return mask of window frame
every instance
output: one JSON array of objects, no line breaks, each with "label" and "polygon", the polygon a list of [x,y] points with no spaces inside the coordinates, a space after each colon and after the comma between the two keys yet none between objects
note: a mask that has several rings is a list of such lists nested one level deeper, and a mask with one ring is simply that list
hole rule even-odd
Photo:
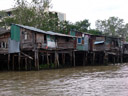
[{"label": "window frame", "polygon": [[[77,37],[77,44],[82,44],[82,38],[83,37]],[[81,41],[81,42],[79,42],[79,38]]]}]

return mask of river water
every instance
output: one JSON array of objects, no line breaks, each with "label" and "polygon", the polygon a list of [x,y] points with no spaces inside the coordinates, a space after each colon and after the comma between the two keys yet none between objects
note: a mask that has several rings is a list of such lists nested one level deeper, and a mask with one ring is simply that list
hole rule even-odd
[{"label": "river water", "polygon": [[116,64],[118,65],[100,66],[81,67],[71,68],[61,69],[47,70],[38,71],[18,72],[0,72],[0,96],[128,96],[128,64]]}]

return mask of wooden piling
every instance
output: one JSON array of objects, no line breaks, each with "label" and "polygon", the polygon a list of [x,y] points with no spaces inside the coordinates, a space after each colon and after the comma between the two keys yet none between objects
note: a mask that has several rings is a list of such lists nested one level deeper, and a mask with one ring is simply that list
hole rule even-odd
[{"label": "wooden piling", "polygon": [[85,56],[85,52],[83,52],[83,66],[85,66],[86,57]]},{"label": "wooden piling", "polygon": [[75,61],[75,51],[73,51],[73,62],[74,68],[76,66]]},{"label": "wooden piling", "polygon": [[39,70],[39,53],[37,49],[37,70]]},{"label": "wooden piling", "polygon": [[62,53],[62,63],[64,67],[65,64],[65,53]]},{"label": "wooden piling", "polygon": [[70,54],[70,65],[72,65],[72,52],[70,52],[69,56]]},{"label": "wooden piling", "polygon": [[55,66],[56,64],[58,68],[59,66],[59,57],[57,51],[55,51],[55,61],[54,59]]},{"label": "wooden piling", "polygon": [[92,60],[94,66],[95,63],[95,52],[93,52],[93,59]]},{"label": "wooden piling", "polygon": [[35,59],[35,66],[36,70],[39,70],[39,61],[38,50],[35,50],[35,55],[34,53],[35,57],[34,55]]},{"label": "wooden piling", "polygon": [[87,65],[88,62],[88,52],[86,52],[85,61]]},{"label": "wooden piling", "polygon": [[49,59],[48,52],[46,53],[47,55],[47,63],[48,67],[50,67],[49,64]]},{"label": "wooden piling", "polygon": [[8,54],[8,70],[10,70],[10,54]]},{"label": "wooden piling", "polygon": [[113,64],[115,64],[115,56],[113,56]]},{"label": "wooden piling", "polygon": [[25,56],[25,69],[27,72],[27,58]]},{"label": "wooden piling", "polygon": [[13,53],[13,57],[12,68],[13,72],[14,70],[14,62],[15,64],[14,60],[15,56],[14,58],[14,54]]},{"label": "wooden piling", "polygon": [[21,55],[22,54],[18,53],[18,59],[19,71],[20,69],[20,63]]}]

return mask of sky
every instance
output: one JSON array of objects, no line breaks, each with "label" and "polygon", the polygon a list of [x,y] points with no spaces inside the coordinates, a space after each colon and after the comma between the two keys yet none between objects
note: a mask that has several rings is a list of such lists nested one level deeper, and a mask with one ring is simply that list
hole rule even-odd
[{"label": "sky", "polygon": [[[103,20],[107,19],[112,16],[118,17],[122,19],[124,19],[125,23],[128,23],[128,0],[52,0],[51,5],[52,3],[52,8],[49,10],[54,11],[56,11],[64,13],[66,13],[66,20],[67,20],[74,23],[77,21],[82,21],[80,20],[88,19],[91,24],[91,28],[95,28],[95,21],[98,20]],[[4,10],[7,9],[12,8],[14,4],[14,0],[0,0],[0,10]]]}]

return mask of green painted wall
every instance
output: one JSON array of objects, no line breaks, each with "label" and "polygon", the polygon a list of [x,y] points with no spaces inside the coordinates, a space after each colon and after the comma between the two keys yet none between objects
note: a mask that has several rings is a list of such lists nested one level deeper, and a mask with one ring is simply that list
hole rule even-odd
[{"label": "green painted wall", "polygon": [[71,31],[70,30],[70,35],[75,36],[75,32]]},{"label": "green painted wall", "polygon": [[84,50],[84,46],[81,44],[82,45],[77,44],[77,50]]},{"label": "green painted wall", "polygon": [[11,25],[11,39],[17,41],[17,42],[20,41],[20,27],[19,27],[15,25]]}]

